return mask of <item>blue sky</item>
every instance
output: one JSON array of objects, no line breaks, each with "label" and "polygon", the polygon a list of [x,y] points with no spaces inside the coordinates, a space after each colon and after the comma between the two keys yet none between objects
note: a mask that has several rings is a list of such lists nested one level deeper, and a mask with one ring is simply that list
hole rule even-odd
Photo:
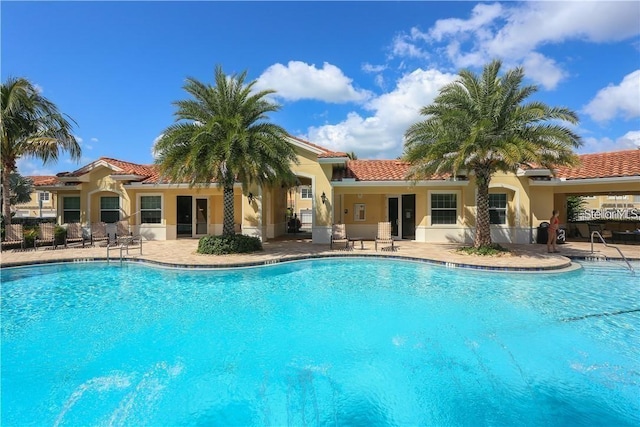
[{"label": "blue sky", "polygon": [[396,158],[402,154],[402,136],[407,127],[419,119],[418,108],[431,103],[441,86],[453,80],[462,67],[478,71],[493,58],[502,58],[505,68],[524,66],[528,84],[537,84],[540,89],[532,98],[556,106],[566,106],[578,112],[581,122],[575,129],[585,142],[579,153],[608,151],[640,147],[640,4],[636,2],[162,2],[1,2],[1,74],[3,83],[8,76],[26,77],[78,124],[74,129],[84,151],[80,164],[63,157],[55,164],[44,165],[30,158],[19,161],[19,171],[25,175],[50,174],[75,169],[104,155],[143,164],[153,162],[152,147],[155,139],[174,121],[172,102],[188,97],[182,87],[187,76],[212,84],[215,65],[220,64],[227,74],[248,70],[248,80],[258,80],[257,87],[277,90],[274,100],[283,107],[270,118],[296,136],[337,151],[353,151],[361,158]]}]

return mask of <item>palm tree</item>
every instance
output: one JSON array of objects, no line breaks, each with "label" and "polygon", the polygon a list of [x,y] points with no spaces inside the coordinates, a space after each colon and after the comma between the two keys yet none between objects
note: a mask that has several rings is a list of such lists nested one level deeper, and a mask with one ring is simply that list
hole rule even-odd
[{"label": "palm tree", "polygon": [[75,161],[81,158],[81,148],[71,132],[72,125],[53,103],[39,93],[32,83],[23,78],[15,78],[9,77],[5,83],[1,85],[0,130],[0,155],[2,170],[2,184],[3,212],[6,218],[10,218],[10,174],[16,170],[16,163],[18,159],[24,156],[34,157],[46,164],[57,160],[61,151],[67,151]]},{"label": "palm tree", "polygon": [[460,71],[458,79],[442,88],[432,104],[422,108],[420,113],[427,118],[410,126],[405,135],[404,159],[410,163],[408,178],[419,179],[442,173],[452,173],[455,177],[461,170],[474,173],[477,192],[476,230],[474,244],[475,248],[491,245],[489,206],[489,186],[492,175],[497,171],[514,172],[522,165],[535,164],[553,170],[554,165],[575,165],[578,160],[572,149],[582,145],[580,137],[561,123],[578,124],[577,114],[566,108],[549,106],[537,101],[524,102],[527,98],[538,90],[536,85],[522,86],[525,71],[520,67],[510,70],[500,77],[501,61],[495,60],[485,66],[481,77],[467,70]]},{"label": "palm tree", "polygon": [[209,186],[212,181],[223,188],[224,212],[223,235],[234,235],[234,218],[233,187],[235,182],[241,182],[245,192],[250,184],[265,185],[291,182],[293,175],[290,168],[290,162],[298,163],[293,146],[289,143],[284,129],[268,121],[268,113],[278,111],[280,106],[264,98],[275,91],[270,90],[254,92],[255,80],[245,85],[246,71],[238,75],[227,76],[219,65],[215,70],[215,87],[192,78],[187,79],[184,89],[193,98],[174,102],[178,110],[174,113],[177,122],[166,129],[155,145],[156,161],[162,175],[175,182],[187,182],[192,186],[198,185]]},{"label": "palm tree", "polygon": [[34,189],[33,182],[30,178],[26,177],[14,172],[10,174],[9,180],[10,182],[10,192],[11,190],[10,201],[11,205],[15,205],[23,203],[31,202],[31,195]]}]

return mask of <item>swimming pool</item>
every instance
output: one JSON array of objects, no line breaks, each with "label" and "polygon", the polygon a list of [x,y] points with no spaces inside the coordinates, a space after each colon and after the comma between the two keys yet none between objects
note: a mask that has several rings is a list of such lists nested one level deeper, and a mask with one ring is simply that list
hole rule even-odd
[{"label": "swimming pool", "polygon": [[219,271],[172,270],[125,263],[122,267],[98,263],[54,265],[2,270],[2,425],[364,425],[638,425],[640,421],[640,290],[631,272],[599,263],[584,263],[582,268],[568,273],[493,273],[394,260],[345,258],[286,263],[265,267]]}]

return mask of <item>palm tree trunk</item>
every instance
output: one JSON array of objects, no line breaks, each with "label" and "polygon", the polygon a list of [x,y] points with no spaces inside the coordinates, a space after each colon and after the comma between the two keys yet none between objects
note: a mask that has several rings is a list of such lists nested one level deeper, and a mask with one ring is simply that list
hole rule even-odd
[{"label": "palm tree trunk", "polygon": [[233,186],[229,187],[225,186],[223,196],[223,235],[235,235],[234,222],[234,191]]},{"label": "palm tree trunk", "polygon": [[10,198],[11,194],[10,181],[9,177],[11,173],[11,168],[4,164],[2,170],[2,194],[3,212],[5,224],[11,224],[11,209]]},{"label": "palm tree trunk", "polygon": [[492,245],[490,225],[489,204],[489,186],[491,175],[489,169],[477,168],[479,169],[475,169],[476,179],[477,198],[476,209],[476,229],[474,245],[475,248],[486,246]]}]

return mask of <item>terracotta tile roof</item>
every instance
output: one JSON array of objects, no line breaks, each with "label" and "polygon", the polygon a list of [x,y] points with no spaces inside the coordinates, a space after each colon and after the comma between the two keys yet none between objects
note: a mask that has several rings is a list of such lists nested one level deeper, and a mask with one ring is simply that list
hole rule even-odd
[{"label": "terracotta tile roof", "polygon": [[33,185],[37,187],[40,186],[46,186],[55,185],[59,183],[59,181],[56,176],[28,176],[27,178],[31,179],[33,183]]},{"label": "terracotta tile roof", "polygon": [[121,172],[114,172],[113,175],[138,175],[146,177],[152,175],[155,171],[155,165],[144,165],[123,161],[117,159],[102,157],[100,159],[122,170]]},{"label": "terracotta tile roof", "polygon": [[405,176],[410,164],[406,162],[395,160],[349,160],[345,169],[336,169],[331,180],[338,181],[345,179],[355,179],[358,181],[391,181],[406,180]]},{"label": "terracotta tile roof", "polygon": [[631,177],[636,176],[640,177],[640,149],[588,154],[579,155],[580,165],[573,167],[560,167],[556,168],[556,173],[558,178],[563,178],[568,180],[581,179],[619,177]]},{"label": "terracotta tile roof", "polygon": [[295,136],[289,135],[291,138],[318,149],[323,151],[323,153],[318,154],[318,158],[328,158],[347,157],[347,154],[343,152],[336,152],[332,151],[320,146]]}]

